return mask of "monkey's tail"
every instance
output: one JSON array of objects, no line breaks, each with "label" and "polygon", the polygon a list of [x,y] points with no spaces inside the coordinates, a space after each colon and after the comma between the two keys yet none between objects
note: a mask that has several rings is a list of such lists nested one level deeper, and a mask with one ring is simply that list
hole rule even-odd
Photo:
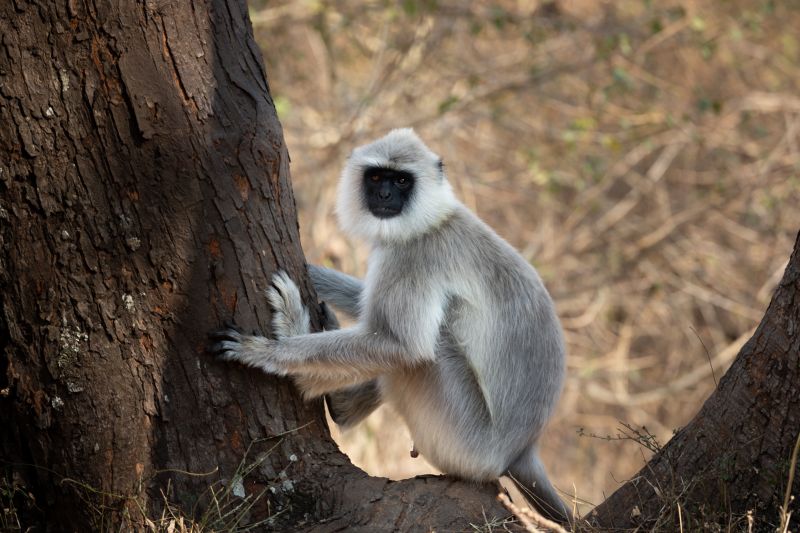
[{"label": "monkey's tail", "polygon": [[549,480],[544,467],[538,456],[537,446],[531,446],[522,453],[509,467],[509,473],[527,496],[532,498],[532,502],[543,516],[551,520],[565,524],[571,524],[573,520],[571,511],[567,507]]}]

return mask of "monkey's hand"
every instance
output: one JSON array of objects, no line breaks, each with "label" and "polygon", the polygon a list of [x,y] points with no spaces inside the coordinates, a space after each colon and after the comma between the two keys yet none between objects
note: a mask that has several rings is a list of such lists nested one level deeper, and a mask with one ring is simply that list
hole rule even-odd
[{"label": "monkey's hand", "polygon": [[273,313],[272,323],[273,327],[273,332],[277,339],[310,333],[310,323],[309,314],[302,302],[299,289],[285,271],[279,271],[272,277],[272,285],[267,291],[267,298],[272,307]]},{"label": "monkey's hand", "polygon": [[264,337],[244,334],[236,328],[230,327],[210,335],[210,352],[219,359],[226,361],[235,361],[253,367],[258,368],[267,373],[277,375],[285,376],[287,373],[278,356],[279,342]]}]

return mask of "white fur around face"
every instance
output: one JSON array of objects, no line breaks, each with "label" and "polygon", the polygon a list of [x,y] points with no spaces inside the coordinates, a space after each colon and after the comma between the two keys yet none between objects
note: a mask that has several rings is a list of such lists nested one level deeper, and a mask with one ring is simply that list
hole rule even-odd
[{"label": "white fur around face", "polygon": [[[371,143],[355,149],[346,163],[340,179],[336,212],[342,229],[352,235],[376,243],[407,240],[422,234],[435,227],[448,217],[458,203],[448,182],[439,166],[440,158],[425,145],[411,128],[393,130],[383,137]],[[368,166],[373,166],[406,171],[415,176],[414,188],[408,203],[400,215],[387,219],[376,218],[367,208],[363,188],[363,173]]]}]

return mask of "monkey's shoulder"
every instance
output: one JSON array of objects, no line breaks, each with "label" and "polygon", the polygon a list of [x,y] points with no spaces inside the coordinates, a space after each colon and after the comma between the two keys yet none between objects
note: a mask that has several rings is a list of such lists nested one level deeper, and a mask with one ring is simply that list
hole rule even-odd
[{"label": "monkey's shoulder", "polygon": [[[506,272],[529,275],[535,271],[514,247],[501,237],[493,228],[464,206],[460,206],[446,222],[432,234],[426,246],[429,255],[447,262],[454,272],[469,270],[481,275],[489,275],[489,273]],[[448,265],[438,265],[446,270]]]}]

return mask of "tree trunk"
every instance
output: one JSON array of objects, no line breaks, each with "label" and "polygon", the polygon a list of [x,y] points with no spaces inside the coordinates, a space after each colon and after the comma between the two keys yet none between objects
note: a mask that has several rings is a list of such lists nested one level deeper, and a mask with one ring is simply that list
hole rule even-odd
[{"label": "tree trunk", "polygon": [[[800,237],[799,233],[790,261],[761,323],[751,339],[745,344],[715,391],[692,421],[672,438],[632,480],[622,486],[592,512],[589,518],[595,525],[616,530],[636,527],[655,528],[662,524],[668,530],[681,522],[686,530],[702,529],[704,523],[728,524],[732,520],[742,520],[748,511],[753,511],[758,530],[775,530],[786,489],[792,452],[800,433]],[[800,469],[796,465],[795,479],[800,481]]]},{"label": "tree trunk", "polygon": [[46,520],[50,530],[98,530],[121,524],[141,529],[145,516],[159,516],[167,502],[218,528],[272,516],[272,526],[305,524],[314,530],[439,528],[461,529],[507,513],[494,501],[494,487],[479,488],[438,477],[396,483],[369,477],[351,465],[329,437],[320,401],[304,405],[290,382],[211,360],[204,350],[206,335],[227,319],[268,334],[269,312],[262,292],[274,270],[287,269],[310,299],[288,170],[289,159],[243,1],[137,2],[13,0],[0,3],[0,349],[0,454],[7,483],[19,488],[15,501],[24,520]]}]

